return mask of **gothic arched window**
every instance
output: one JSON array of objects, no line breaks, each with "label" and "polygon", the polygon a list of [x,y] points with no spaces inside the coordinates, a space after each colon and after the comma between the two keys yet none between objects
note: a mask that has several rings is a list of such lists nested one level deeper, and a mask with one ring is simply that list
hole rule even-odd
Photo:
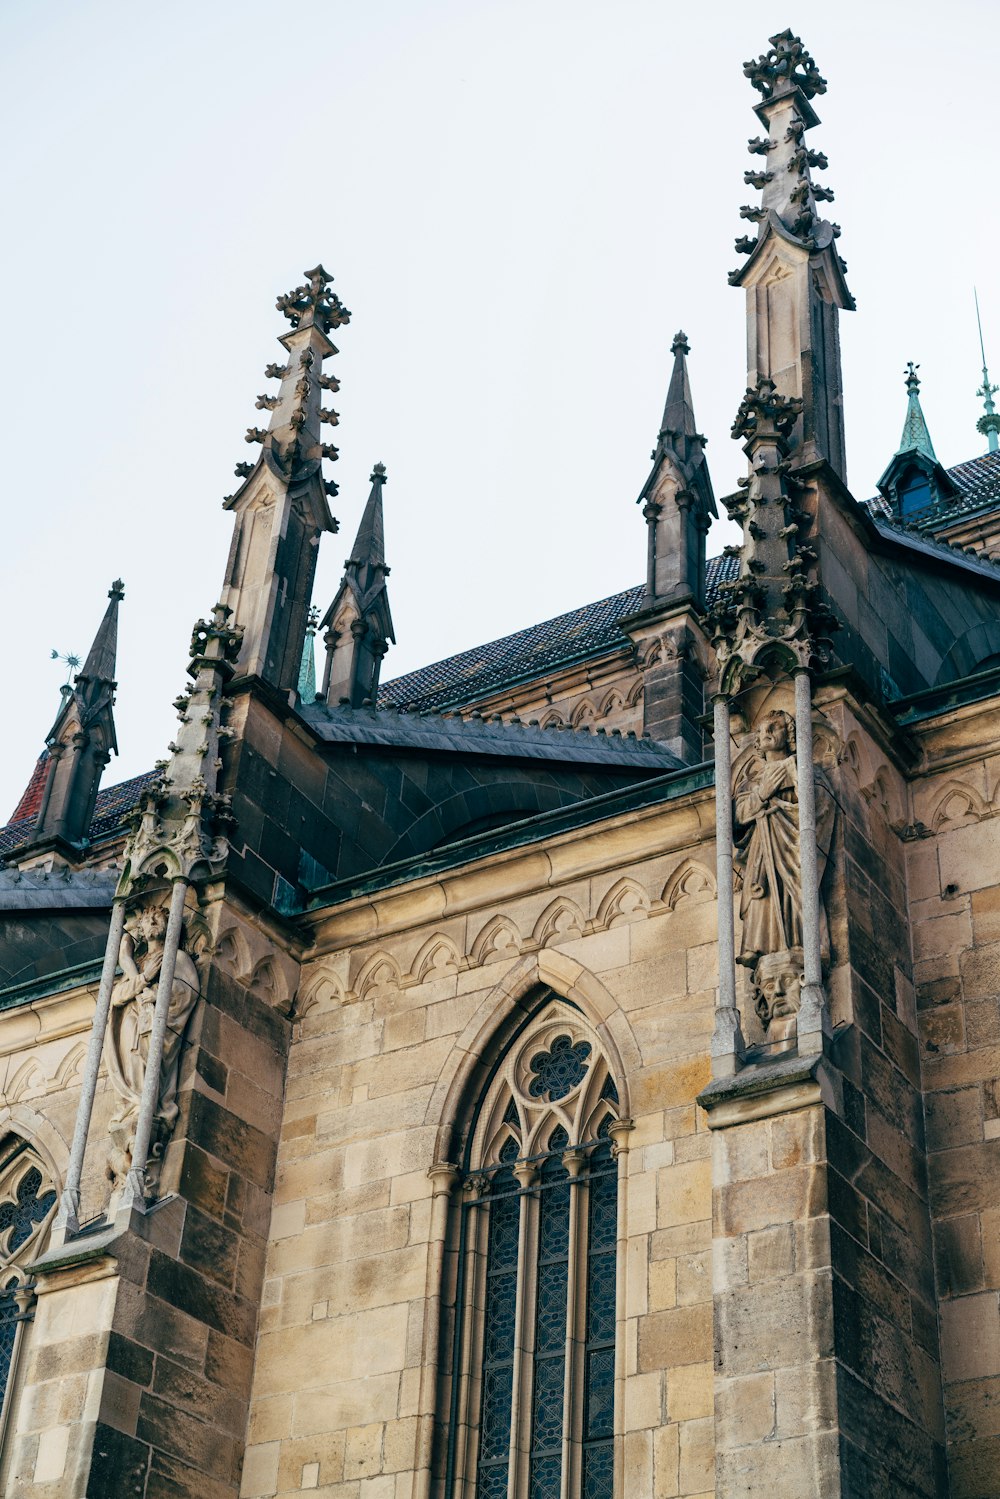
[{"label": "gothic arched window", "polygon": [[9,1423],[10,1412],[16,1395],[17,1377],[26,1313],[27,1276],[24,1268],[40,1251],[56,1201],[57,1193],[46,1167],[27,1142],[9,1135],[0,1147],[0,1440]]},{"label": "gothic arched window", "polygon": [[496,1061],[467,1135],[456,1273],[451,1402],[445,1492],[450,1499],[612,1499],[614,1460],[618,1170],[614,1138],[622,1128],[618,1091],[595,1034],[574,1006],[548,996]]}]

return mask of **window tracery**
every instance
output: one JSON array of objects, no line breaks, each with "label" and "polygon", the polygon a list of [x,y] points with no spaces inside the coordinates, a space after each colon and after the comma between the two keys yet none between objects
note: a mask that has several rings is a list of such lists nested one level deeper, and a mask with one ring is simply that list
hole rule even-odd
[{"label": "window tracery", "polygon": [[618,1164],[614,1132],[622,1130],[618,1090],[597,1037],[574,1007],[549,995],[503,1053],[480,1100],[468,1135],[462,1196],[452,1368],[454,1381],[444,1495],[481,1499],[611,1499],[614,1461]]},{"label": "window tracery", "polygon": [[21,1359],[27,1307],[31,1300],[29,1279],[24,1269],[41,1249],[58,1196],[48,1170],[26,1141],[9,1136],[0,1150],[0,1442],[7,1426],[17,1382],[17,1369]]}]

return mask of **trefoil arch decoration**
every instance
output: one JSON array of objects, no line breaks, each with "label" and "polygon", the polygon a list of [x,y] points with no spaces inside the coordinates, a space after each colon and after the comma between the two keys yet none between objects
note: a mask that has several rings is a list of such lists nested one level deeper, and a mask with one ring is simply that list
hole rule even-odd
[{"label": "trefoil arch decoration", "polygon": [[545,990],[494,1061],[467,1123],[456,1221],[456,1265],[445,1495],[487,1499],[514,1494],[535,1499],[612,1499],[615,1402],[618,1146],[629,1126],[620,1116],[619,1089],[597,1033],[575,1006]]}]

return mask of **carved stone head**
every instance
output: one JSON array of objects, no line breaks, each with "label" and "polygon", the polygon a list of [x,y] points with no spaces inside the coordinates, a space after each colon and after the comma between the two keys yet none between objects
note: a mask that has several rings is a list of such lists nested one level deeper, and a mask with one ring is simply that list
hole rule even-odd
[{"label": "carved stone head", "polygon": [[795,752],[795,734],[794,719],[787,713],[781,710],[771,710],[759,722],[756,732],[756,748],[763,758],[786,758]]},{"label": "carved stone head", "polygon": [[764,1027],[768,1044],[780,1043],[775,1049],[789,1049],[796,1034],[801,987],[803,979],[803,954],[800,947],[761,956],[754,971],[754,1005]]}]

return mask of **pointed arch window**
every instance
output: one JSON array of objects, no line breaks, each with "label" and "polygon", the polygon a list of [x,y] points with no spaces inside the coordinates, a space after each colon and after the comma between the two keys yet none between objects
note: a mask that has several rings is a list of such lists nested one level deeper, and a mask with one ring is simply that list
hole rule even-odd
[{"label": "pointed arch window", "polygon": [[[0,1445],[11,1424],[11,1414],[19,1392],[18,1370],[23,1364],[23,1341],[33,1299],[30,1280],[25,1268],[41,1250],[46,1237],[58,1194],[47,1167],[25,1139],[9,1135],[0,1146]],[[0,1463],[0,1483],[5,1479],[5,1464]]]},{"label": "pointed arch window", "polygon": [[468,1129],[460,1207],[447,1464],[443,1494],[454,1499],[613,1499],[618,1306],[618,1140],[623,1136],[618,1090],[595,1033],[571,1004],[546,994],[496,1063]]}]

